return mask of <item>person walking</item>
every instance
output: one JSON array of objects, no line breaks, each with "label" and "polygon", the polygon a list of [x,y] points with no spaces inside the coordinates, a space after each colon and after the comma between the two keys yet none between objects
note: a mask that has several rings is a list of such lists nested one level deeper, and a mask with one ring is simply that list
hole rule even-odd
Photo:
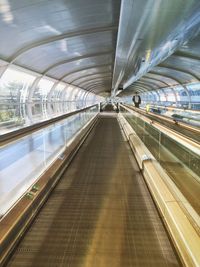
[{"label": "person walking", "polygon": [[138,92],[136,92],[132,99],[134,103],[135,107],[139,108],[139,106],[141,103],[141,98],[139,94],[138,96]]}]

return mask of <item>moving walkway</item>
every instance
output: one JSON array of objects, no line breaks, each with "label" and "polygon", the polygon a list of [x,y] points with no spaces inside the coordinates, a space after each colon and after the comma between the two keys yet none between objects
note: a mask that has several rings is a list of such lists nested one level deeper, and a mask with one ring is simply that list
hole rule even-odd
[{"label": "moving walkway", "polygon": [[67,169],[63,174],[60,181],[50,195],[48,199],[31,225],[25,233],[8,262],[6,266],[125,266],[181,266],[180,262],[146,185],[135,159],[121,131],[115,114],[107,114],[100,116],[95,126]]},{"label": "moving walkway", "polygon": [[[199,192],[198,181],[194,179],[194,173],[185,171],[177,165],[173,155],[166,152],[166,148],[159,147],[155,139],[156,135],[151,136],[149,131],[147,126],[142,127],[141,121],[136,122],[132,113],[122,111],[127,108],[121,105],[119,114],[113,112],[110,106],[106,107],[104,112],[98,113],[97,107],[93,106],[76,114],[68,115],[67,118],[44,128],[22,138],[23,143],[30,136],[32,141],[40,135],[45,141],[46,153],[46,170],[39,179],[35,181],[31,180],[28,191],[21,197],[15,195],[20,199],[6,212],[2,210],[2,217],[0,224],[1,266],[183,266],[199,266],[189,264],[198,260],[199,227],[192,216],[199,213],[198,196]],[[156,183],[160,183],[158,179],[162,179],[163,171],[155,173],[155,162],[161,166],[169,175],[172,168],[179,176],[180,170],[184,176],[184,183],[176,176],[170,175],[170,179],[179,187],[180,192],[188,198],[190,202],[170,196],[170,201],[159,202],[154,190],[146,176],[148,172],[145,168],[150,166],[150,170]],[[142,150],[137,142],[134,149],[131,142],[134,137],[134,130],[147,147],[152,146],[155,160],[152,164],[145,151],[138,161],[138,150]],[[170,217],[166,214],[168,202],[176,205],[175,214]],[[187,229],[185,245],[177,232],[185,231]],[[158,192],[168,198],[166,189],[159,185]],[[195,241],[193,247],[187,251],[189,246],[188,235]],[[191,213],[183,205],[190,203],[195,212]],[[35,141],[32,146],[31,154],[36,153],[38,149]],[[127,122],[132,131],[127,134],[126,126]],[[48,154],[52,148],[55,155]],[[8,201],[17,201],[7,196]],[[180,220],[184,228],[180,230]],[[13,196],[17,189],[13,187]],[[72,133],[66,130],[73,128]],[[10,145],[12,146],[16,143],[12,141]],[[183,185],[188,185],[187,191]],[[182,218],[187,218],[184,223]],[[51,160],[56,156],[57,160]],[[43,136],[46,131],[47,137]],[[169,219],[174,221],[170,224]],[[67,148],[61,150],[62,146]],[[179,212],[178,221],[176,217]],[[159,155],[157,159],[155,153]],[[177,229],[172,228],[176,225]]]}]

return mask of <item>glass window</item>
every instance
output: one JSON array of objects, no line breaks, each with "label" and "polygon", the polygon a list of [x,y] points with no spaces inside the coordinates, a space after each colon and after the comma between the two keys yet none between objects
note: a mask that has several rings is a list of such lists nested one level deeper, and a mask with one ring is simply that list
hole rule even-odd
[{"label": "glass window", "polygon": [[165,93],[167,102],[174,103],[176,102],[176,97],[175,93],[172,88],[165,88],[167,89],[163,89],[164,93]]},{"label": "glass window", "polygon": [[194,84],[189,84],[186,86],[189,92],[191,99],[191,108],[199,110],[200,108],[200,83],[196,83]]},{"label": "glass window", "polygon": [[42,78],[39,82],[37,86],[34,91],[32,100],[35,101],[43,101],[47,100],[47,97],[50,91],[54,84],[54,82],[46,78]]},{"label": "glass window", "polygon": [[25,103],[27,99],[29,91],[36,77],[36,76],[26,73],[10,67],[6,71],[3,75],[0,81],[0,122],[1,130],[0,134],[1,133],[9,132],[12,127],[20,127],[28,123],[29,119],[27,116],[26,107]]},{"label": "glass window", "polygon": [[66,112],[65,101],[66,84],[61,82],[54,88],[54,89],[51,96],[49,98],[51,107],[50,112],[55,114],[53,115],[56,115],[61,114]]},{"label": "glass window", "polygon": [[7,104],[19,102],[23,102],[24,103],[28,94],[28,91],[33,82],[36,77],[34,76],[21,71],[16,70],[12,68],[8,68],[4,74],[3,75],[0,81],[0,99],[1,103],[5,103]]},{"label": "glass window", "polygon": [[158,91],[160,98],[161,103],[162,102],[166,102],[167,101],[165,93],[161,90]]}]

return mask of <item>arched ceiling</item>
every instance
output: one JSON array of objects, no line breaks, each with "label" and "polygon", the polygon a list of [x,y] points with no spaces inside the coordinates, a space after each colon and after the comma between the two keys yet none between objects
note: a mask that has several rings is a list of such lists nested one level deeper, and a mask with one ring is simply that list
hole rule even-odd
[{"label": "arched ceiling", "polygon": [[192,82],[199,82],[200,74],[199,75],[200,66],[199,62],[200,56],[200,38],[199,34],[200,30],[200,0],[184,1],[180,0],[158,1],[151,0],[131,1],[122,1],[122,6],[120,20],[115,62],[113,80],[113,94],[124,95],[132,94],[136,90],[137,81],[142,81],[162,88],[167,86],[167,84],[171,85],[180,84],[186,84]]},{"label": "arched ceiling", "polygon": [[[14,64],[58,80],[74,85],[101,95],[110,93],[112,87],[114,93],[129,94],[135,90],[146,91],[156,90],[160,88],[193,82],[198,82],[200,77],[200,50],[199,46],[200,38],[199,34],[200,26],[200,0],[185,1],[181,0],[123,0],[121,5],[121,0],[28,0],[0,0],[0,60],[6,61],[7,66]],[[123,92],[117,90],[124,86]]]},{"label": "arched ceiling", "polygon": [[[157,85],[157,81],[160,81],[159,88],[171,87],[172,88],[179,85],[185,86],[189,83],[200,83],[200,46],[197,46],[197,43],[200,44],[200,33],[196,37],[185,44],[178,49],[174,53],[161,63],[156,66],[126,89],[119,95],[130,95],[134,93],[134,91],[138,91],[137,84],[142,81],[148,83],[152,78],[151,82]],[[165,83],[166,85],[162,84]],[[145,92],[145,87],[144,90]]]},{"label": "arched ceiling", "polygon": [[112,71],[114,63],[114,59],[117,36],[120,7],[121,0],[58,0],[54,1],[46,0],[1,0],[0,5],[0,33],[1,37],[0,48],[0,59],[7,61],[9,63],[14,64],[47,76],[73,84],[73,81],[82,76],[82,82],[85,74],[87,81],[90,74],[97,73],[100,81],[102,81],[102,86],[101,90],[108,91],[111,89],[111,85],[107,83],[106,71],[112,78]]}]

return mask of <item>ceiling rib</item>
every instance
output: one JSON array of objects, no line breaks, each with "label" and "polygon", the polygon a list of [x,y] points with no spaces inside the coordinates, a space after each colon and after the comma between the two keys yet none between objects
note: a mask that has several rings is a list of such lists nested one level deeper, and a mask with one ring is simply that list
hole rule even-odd
[{"label": "ceiling rib", "polygon": [[[146,86],[140,85],[134,85],[134,86],[129,89],[132,89],[139,88],[136,90],[140,89],[140,92],[145,91],[145,92],[150,91],[148,86],[148,90]],[[123,91],[126,92],[126,90]]]},{"label": "ceiling rib", "polygon": [[182,69],[175,66],[167,66],[164,64],[159,64],[158,67],[169,69],[171,69],[179,72],[184,73],[188,75],[190,75],[196,79],[198,80],[196,81],[199,81],[199,77],[195,74],[189,71],[183,70]]},{"label": "ceiling rib", "polygon": [[62,65],[76,61],[83,59],[91,58],[92,57],[103,56],[108,54],[112,54],[115,52],[112,50],[110,50],[108,51],[96,53],[93,53],[80,56],[69,59],[63,60],[52,65],[46,69],[43,73],[44,75],[48,73],[51,70],[61,65]]},{"label": "ceiling rib", "polygon": [[153,85],[158,86],[156,87],[161,88],[165,87],[165,88],[169,86],[164,83],[162,83],[163,85],[160,84],[160,85],[157,83],[156,82],[154,79],[148,78],[142,78],[138,81],[146,82]]},{"label": "ceiling rib", "polygon": [[112,78],[111,75],[105,75],[107,76],[96,77],[91,79],[91,78],[84,81],[80,83],[74,85],[78,86],[82,86],[82,84],[83,84],[94,81],[95,80],[104,80],[106,78],[110,78],[111,79]]},{"label": "ceiling rib", "polygon": [[151,83],[137,80],[139,81],[135,82],[135,84],[143,84],[150,88],[151,90],[155,90],[159,88],[157,87],[156,87]]},{"label": "ceiling rib", "polygon": [[78,69],[72,71],[67,73],[68,74],[63,75],[60,80],[62,80],[71,75],[78,72],[85,70],[96,68],[103,67],[112,66],[112,64],[110,63],[108,64],[102,64],[96,65],[85,67]]},{"label": "ceiling rib", "polygon": [[185,52],[179,50],[177,51],[172,55],[174,56],[183,57],[192,59],[200,61],[198,60],[200,60],[200,56]]},{"label": "ceiling rib", "polygon": [[111,83],[109,82],[103,82],[105,83],[101,82],[97,82],[95,83],[90,86],[85,87],[84,89],[87,90],[93,87],[93,86],[100,85],[100,86],[106,88],[104,87],[109,87],[106,85],[109,85],[110,86],[110,90],[111,88],[110,84],[111,86]]},{"label": "ceiling rib", "polygon": [[97,82],[102,82],[102,85],[105,81],[106,82],[110,80],[111,82],[112,78],[110,77],[105,78],[104,80],[100,79],[96,79],[95,81],[91,82],[87,82],[81,85],[83,88],[86,88],[91,85],[96,83]]},{"label": "ceiling rib", "polygon": [[191,106],[191,97],[187,88],[183,83],[182,85],[182,83],[179,79],[175,78],[172,76],[168,74],[165,74],[159,73],[154,70],[155,71],[151,71],[148,73],[157,74],[158,74],[164,77],[170,78],[171,79],[175,81],[180,85],[181,85],[184,90],[186,93],[188,97],[189,101],[189,106]]},{"label": "ceiling rib", "polygon": [[144,76],[138,80],[148,80],[146,81],[150,80],[153,81],[151,80],[156,81],[163,84],[168,87],[171,86],[169,84],[161,80],[146,76]]},{"label": "ceiling rib", "polygon": [[[143,77],[147,77],[147,78],[150,78],[160,82],[159,81],[164,83],[170,87],[170,86],[174,86],[178,84],[172,85],[168,83],[163,81],[163,80],[157,78],[155,78],[151,76],[151,73],[148,73],[144,75]],[[156,74],[152,74],[157,76]],[[149,74],[150,74],[150,77]],[[158,76],[159,76],[159,75]]]},{"label": "ceiling rib", "polygon": [[30,50],[43,45],[47,44],[64,39],[70,38],[73,37],[86,35],[95,33],[111,31],[116,31],[118,28],[119,27],[115,25],[113,26],[103,27],[88,29],[71,32],[66,33],[59,35],[47,38],[43,40],[38,41],[31,44],[20,49],[10,57],[6,60],[8,61],[11,63],[12,63],[19,57],[23,54]]},{"label": "ceiling rib", "polygon": [[182,82],[178,79],[175,77],[168,74],[165,74],[158,72],[154,69],[155,70],[151,70],[149,73],[155,74],[158,75],[169,78],[177,82],[178,84],[176,85],[182,85]]},{"label": "ceiling rib", "polygon": [[113,73],[109,71],[105,71],[103,72],[98,72],[86,75],[84,75],[80,77],[80,76],[77,78],[76,78],[70,82],[72,83],[81,79],[85,78],[86,77],[90,77],[91,76],[104,74],[109,73]]}]

